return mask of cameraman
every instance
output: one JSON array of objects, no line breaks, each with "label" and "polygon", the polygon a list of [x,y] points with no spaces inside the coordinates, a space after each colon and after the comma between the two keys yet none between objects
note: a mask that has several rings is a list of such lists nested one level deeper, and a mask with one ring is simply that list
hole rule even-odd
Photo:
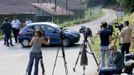
[{"label": "cameraman", "polygon": [[129,50],[132,38],[132,30],[129,26],[129,21],[125,21],[124,23],[124,27],[121,31],[119,35],[119,36],[121,40],[121,51],[123,54],[123,56],[126,52],[126,54],[129,53]]},{"label": "cameraman", "polygon": [[100,49],[101,59],[100,64],[100,68],[105,67],[105,55],[107,55],[107,63],[109,66],[109,53],[108,46],[112,40],[112,35],[111,31],[107,28],[107,23],[105,22],[100,23],[102,24],[101,27],[101,29],[96,33],[99,34],[100,38]]}]

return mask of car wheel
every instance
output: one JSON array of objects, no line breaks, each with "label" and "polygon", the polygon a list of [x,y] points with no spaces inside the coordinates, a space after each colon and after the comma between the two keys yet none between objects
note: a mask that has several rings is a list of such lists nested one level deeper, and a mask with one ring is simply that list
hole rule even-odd
[{"label": "car wheel", "polygon": [[63,46],[65,46],[66,47],[71,45],[71,41],[67,38],[66,37],[63,41]]},{"label": "car wheel", "polygon": [[27,39],[22,39],[21,44],[23,47],[29,47],[29,40]]}]

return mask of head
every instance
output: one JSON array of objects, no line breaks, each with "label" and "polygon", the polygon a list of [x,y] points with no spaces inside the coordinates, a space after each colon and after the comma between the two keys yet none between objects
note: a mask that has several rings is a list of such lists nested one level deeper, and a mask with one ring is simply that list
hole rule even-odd
[{"label": "head", "polygon": [[101,25],[102,28],[107,28],[107,22],[102,22]]},{"label": "head", "polygon": [[8,18],[6,16],[4,20],[6,22],[8,22]]},{"label": "head", "polygon": [[110,52],[113,53],[117,51],[117,49],[116,45],[112,44],[110,44],[109,47]]},{"label": "head", "polygon": [[26,20],[30,20],[27,18],[26,16]]},{"label": "head", "polygon": [[35,36],[40,37],[42,37],[43,34],[42,33],[40,30],[36,30],[35,32]]},{"label": "head", "polygon": [[15,15],[13,18],[14,20],[18,18],[16,17]]},{"label": "head", "polygon": [[124,21],[124,26],[129,26],[129,21],[125,20],[127,21]]}]

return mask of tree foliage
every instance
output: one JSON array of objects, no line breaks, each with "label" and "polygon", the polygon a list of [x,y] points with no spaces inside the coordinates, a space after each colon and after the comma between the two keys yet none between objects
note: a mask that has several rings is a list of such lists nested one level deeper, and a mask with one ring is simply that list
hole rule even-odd
[{"label": "tree foliage", "polygon": [[118,4],[125,6],[127,9],[128,10],[131,12],[133,12],[134,10],[134,0],[115,0],[119,3]]}]

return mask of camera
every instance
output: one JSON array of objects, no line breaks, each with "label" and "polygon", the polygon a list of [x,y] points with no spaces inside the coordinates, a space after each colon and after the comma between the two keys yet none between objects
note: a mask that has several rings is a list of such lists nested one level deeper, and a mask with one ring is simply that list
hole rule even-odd
[{"label": "camera", "polygon": [[85,38],[86,38],[90,36],[91,38],[92,36],[92,32],[90,28],[83,26],[82,25],[79,31],[81,34],[82,32]]},{"label": "camera", "polygon": [[121,31],[123,27],[123,24],[115,23],[115,28],[118,28],[119,31]]}]

